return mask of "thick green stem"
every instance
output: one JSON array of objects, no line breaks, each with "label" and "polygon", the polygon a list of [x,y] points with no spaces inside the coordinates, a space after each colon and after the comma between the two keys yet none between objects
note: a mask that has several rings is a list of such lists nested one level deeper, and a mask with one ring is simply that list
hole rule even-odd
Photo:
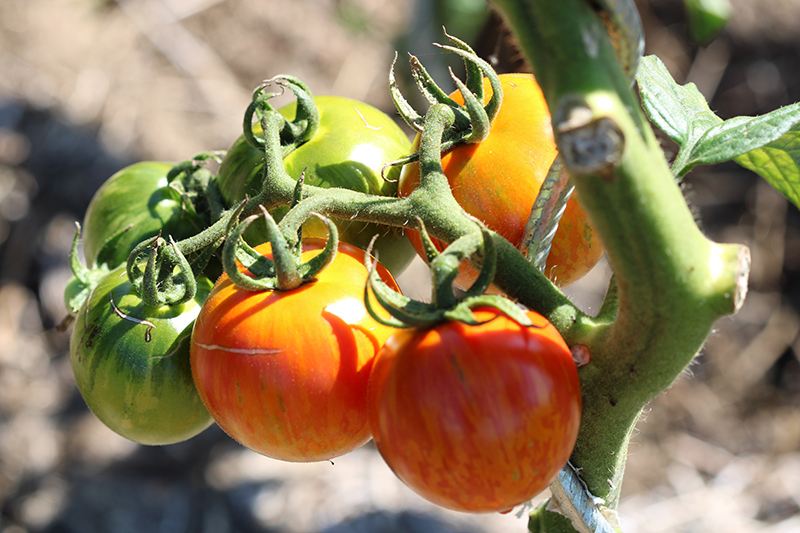
[{"label": "thick green stem", "polygon": [[669,386],[698,353],[717,318],[736,312],[745,294],[749,257],[745,247],[712,243],[698,229],[618,61],[600,16],[586,0],[496,0],[533,68],[552,113],[558,147],[585,207],[603,240],[616,282],[602,319],[613,321],[595,328],[583,339],[591,354],[591,363],[581,369],[584,409],[582,427],[572,460],[594,495],[604,498],[612,509],[617,505],[629,436],[645,404]]}]

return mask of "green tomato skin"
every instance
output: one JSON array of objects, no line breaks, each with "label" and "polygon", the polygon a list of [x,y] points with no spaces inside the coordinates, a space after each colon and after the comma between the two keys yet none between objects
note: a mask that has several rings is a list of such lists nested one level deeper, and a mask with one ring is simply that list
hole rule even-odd
[{"label": "green tomato skin", "polygon": [[[142,241],[155,236],[161,231],[164,239],[171,235],[175,240],[187,238],[201,231],[205,226],[199,216],[189,214],[182,205],[180,194],[168,186],[166,175],[174,167],[172,163],[147,161],[133,164],[121,170],[109,178],[94,195],[87,209],[82,226],[82,234],[85,260],[90,267],[104,261],[110,269],[125,263],[131,250]],[[106,241],[117,235],[117,240],[109,250],[101,250]],[[132,223],[131,229],[120,233]],[[104,257],[98,257],[102,251]]]},{"label": "green tomato skin", "polygon": [[[382,178],[381,171],[384,164],[408,155],[412,150],[409,138],[390,116],[369,105],[352,99],[333,96],[316,96],[315,101],[320,112],[320,126],[313,138],[285,157],[283,162],[291,178],[298,178],[305,171],[305,184],[326,188],[339,187],[364,193],[395,197],[400,170],[397,166],[387,172],[388,181]],[[260,191],[264,164],[262,152],[248,144],[244,136],[240,136],[232,145],[220,167],[217,184],[227,206],[235,205],[248,195],[253,196]],[[375,246],[380,255],[380,260],[394,275],[398,275],[415,256],[401,229],[360,222],[334,219],[338,227],[341,241],[366,249],[374,234],[380,234]],[[324,238],[326,234],[323,224],[314,218],[304,225],[304,237]],[[256,245],[266,241],[266,233],[261,224],[255,223],[246,234],[249,244]],[[278,110],[285,118],[292,120],[296,112],[296,102]],[[270,212],[278,222],[289,208],[279,208]],[[262,131],[257,123],[253,128],[257,134]]]},{"label": "green tomato skin", "polygon": [[189,351],[192,328],[200,309],[212,286],[208,279],[199,277],[196,299],[178,306],[147,307],[135,293],[122,266],[112,272],[101,281],[76,316],[70,343],[70,357],[76,384],[89,409],[113,431],[135,442],[150,445],[162,445],[184,441],[200,433],[212,423],[212,418],[204,406],[196,389],[191,372]]}]

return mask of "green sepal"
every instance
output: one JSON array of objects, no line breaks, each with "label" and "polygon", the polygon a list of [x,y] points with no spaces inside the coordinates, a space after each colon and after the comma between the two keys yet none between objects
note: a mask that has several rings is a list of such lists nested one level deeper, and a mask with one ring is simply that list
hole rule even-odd
[{"label": "green sepal", "polygon": [[413,129],[418,132],[423,130],[424,117],[419,114],[402,94],[397,84],[394,70],[397,59],[397,54],[396,52],[389,71],[389,87],[390,95],[397,110],[403,120]]},{"label": "green sepal", "polygon": [[224,209],[223,203],[214,183],[215,176],[206,166],[208,161],[220,162],[225,152],[215,151],[205,151],[197,154],[191,159],[180,162],[171,168],[166,177],[170,191],[177,196],[176,201],[180,201],[182,209],[192,216],[204,219],[206,224],[209,225],[220,217]]},{"label": "green sepal", "polygon": [[454,107],[458,107],[457,103],[437,85],[435,81],[416,56],[409,54],[409,62],[411,69],[411,73],[417,87],[420,92],[430,105],[441,103]]},{"label": "green sepal", "polygon": [[491,123],[483,105],[482,90],[481,95],[477,95],[468,90],[465,84],[458,79],[451,70],[451,77],[464,98],[465,102],[464,106],[469,116],[471,128],[467,134],[461,138],[461,142],[475,144],[479,143],[487,138],[490,130]]},{"label": "green sepal", "polygon": [[[338,251],[338,229],[336,225],[330,218],[323,216],[313,211],[310,215],[318,217],[326,226],[328,231],[328,237],[326,241],[326,245],[322,252],[306,262],[299,265],[300,272],[301,276],[304,281],[310,281],[333,261]],[[298,241],[298,245],[302,248],[302,243]]]},{"label": "green sepal", "polygon": [[[230,223],[222,253],[222,262],[224,271],[235,285],[240,288],[251,291],[274,290],[277,285],[277,278],[275,274],[274,262],[258,253],[247,245],[242,238],[242,234],[252,222],[258,219],[260,215],[251,215],[237,224],[234,218]],[[245,274],[239,270],[237,260],[246,269],[252,273],[252,277]]]},{"label": "green sepal", "polygon": [[[374,237],[366,251],[365,258],[365,266],[369,272],[369,277],[364,289],[364,300],[366,308],[371,317],[381,324],[396,328],[425,327],[431,324],[432,320],[427,316],[430,306],[407,297],[395,291],[384,282],[377,273],[377,263],[379,256],[372,260],[372,248],[375,241]],[[370,296],[371,291],[377,301],[392,317],[387,318],[378,314],[372,304]]]},{"label": "green sepal", "polygon": [[[311,280],[332,262],[338,250],[338,229],[331,220],[316,213],[310,213],[318,217],[325,223],[329,233],[326,245],[322,252],[305,263],[301,263],[302,242],[298,241],[295,247],[293,239],[288,239],[268,211],[260,205],[261,214],[252,215],[236,224],[237,217],[232,218],[228,228],[222,255],[223,268],[233,283],[244,290],[256,291],[271,290],[292,290]],[[272,249],[272,259],[263,256],[247,244],[242,237],[249,225],[263,216],[266,226],[266,233]],[[239,263],[250,273],[250,277],[239,269]]]},{"label": "green sepal", "polygon": [[426,263],[430,265],[439,255],[440,253],[438,249],[428,233],[424,223],[420,217],[416,217],[418,228],[418,230],[425,255]]},{"label": "green sepal", "polygon": [[[297,180],[293,192],[293,198],[290,207],[291,209],[303,200],[303,190],[305,179],[305,174],[306,170],[305,168]],[[302,249],[302,231],[303,225],[301,224],[297,230],[297,245],[298,251]]]},{"label": "green sepal", "polygon": [[[476,55],[471,49],[467,49],[434,43],[434,45],[444,50],[447,50],[461,56],[465,61],[473,64],[480,69],[483,74],[488,78],[493,91],[492,96],[485,106],[483,106],[490,122],[494,120],[501,106],[503,94],[502,86],[498,76],[493,68],[490,64]],[[482,103],[483,95],[483,89],[480,93]]]},{"label": "green sepal", "polygon": [[[433,301],[428,304],[411,299],[395,291],[379,278],[376,267],[370,256],[374,239],[366,251],[365,264],[370,273],[364,292],[365,307],[370,315],[377,321],[385,325],[397,328],[421,328],[432,327],[443,321],[454,320],[471,325],[482,324],[474,315],[473,310],[482,307],[492,307],[524,326],[532,326],[531,321],[517,304],[502,296],[482,294],[493,280],[496,266],[496,254],[491,234],[482,224],[477,223],[481,232],[470,233],[456,240],[429,263],[433,282]],[[453,292],[452,284],[458,273],[460,261],[475,253],[482,253],[484,257],[480,274],[471,288],[458,299]],[[374,298],[389,314],[389,318],[378,314],[371,301],[370,291]],[[427,238],[423,224],[419,224],[421,232]]]},{"label": "green sepal", "polygon": [[463,293],[462,298],[466,300],[470,298],[481,296],[489,287],[492,283],[495,277],[497,262],[497,256],[494,241],[489,231],[481,224],[481,232],[483,239],[482,245],[483,247],[483,259],[479,274],[471,286]]},{"label": "green sepal", "polygon": [[76,231],[69,256],[70,268],[73,274],[65,289],[64,297],[67,310],[70,316],[74,317],[90,295],[95,286],[107,275],[110,270],[105,263],[100,264],[92,268],[88,268],[81,263],[79,256],[78,247],[81,229],[80,224],[76,222]]},{"label": "green sepal", "polygon": [[[483,80],[483,72],[479,66],[474,62],[465,59],[464,61],[466,76],[466,80],[465,84],[469,92],[473,93],[482,104],[484,95]],[[448,33],[446,29],[442,29],[445,35],[458,48],[474,55],[474,50],[465,42]]]},{"label": "green sepal", "polygon": [[[265,150],[265,138],[254,133],[252,125],[254,116],[262,121],[265,114],[269,112],[277,112],[274,107],[270,105],[269,100],[282,94],[285,88],[289,88],[295,95],[297,102],[297,109],[295,119],[291,121],[283,118],[283,125],[280,132],[280,140],[284,156],[291,152],[300,145],[313,137],[319,127],[320,121],[320,116],[311,92],[303,82],[294,76],[284,75],[279,75],[263,82],[254,90],[252,99],[245,112],[243,123],[243,129],[244,137],[250,145],[259,150]],[[274,84],[280,86],[282,90],[278,92],[265,92],[266,88]]]},{"label": "green sepal", "polygon": [[[183,304],[194,298],[197,291],[197,286],[192,267],[186,257],[180,250],[174,240],[170,237],[169,244],[159,235],[152,239],[146,240],[136,246],[129,256],[127,266],[128,276],[134,289],[146,305],[157,308],[166,305],[172,306]],[[140,261],[146,255],[145,269],[141,269]]]},{"label": "green sepal", "polygon": [[[480,143],[488,136],[491,124],[498,112],[502,103],[503,91],[499,78],[489,63],[479,58],[467,44],[445,33],[456,46],[434,44],[438,47],[452,52],[462,57],[466,66],[467,78],[465,84],[451,73],[454,83],[461,92],[465,102],[463,107],[441,90],[421,63],[415,56],[411,55],[409,59],[412,75],[419,90],[431,105],[445,104],[452,109],[455,117],[454,123],[445,133],[441,141],[441,154],[445,153],[460,143]],[[420,133],[423,131],[424,117],[416,112],[398,89],[395,78],[393,61],[389,76],[390,92],[397,111],[408,125]],[[419,160],[419,151],[402,158],[386,163],[382,170],[383,178],[387,168],[405,165]],[[484,92],[482,75],[488,76],[493,93],[488,103],[483,105]]]}]

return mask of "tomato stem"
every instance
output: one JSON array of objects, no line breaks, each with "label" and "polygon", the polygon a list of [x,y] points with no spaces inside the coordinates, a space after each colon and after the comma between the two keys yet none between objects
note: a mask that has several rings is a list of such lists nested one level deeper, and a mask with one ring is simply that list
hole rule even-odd
[{"label": "tomato stem", "polygon": [[[604,499],[611,510],[617,508],[629,438],[644,406],[674,381],[699,352],[717,318],[737,312],[745,292],[749,255],[743,246],[714,244],[701,233],[673,177],[630,85],[631,43],[614,42],[605,29],[603,5],[577,0],[555,3],[548,0],[497,0],[496,4],[509,23],[538,80],[550,108],[559,152],[604,245],[614,276],[596,323],[583,339],[591,354],[591,363],[580,369],[584,406],[582,426],[571,461],[579,469],[591,493]],[[628,34],[620,27],[613,38]],[[554,531],[569,531],[559,525]]]}]

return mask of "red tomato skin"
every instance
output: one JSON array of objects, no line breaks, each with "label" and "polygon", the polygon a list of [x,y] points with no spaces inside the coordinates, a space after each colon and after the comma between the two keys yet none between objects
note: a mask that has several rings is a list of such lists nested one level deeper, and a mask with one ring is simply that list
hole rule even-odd
[{"label": "red tomato skin", "polygon": [[[193,376],[202,400],[220,427],[241,444],[263,455],[287,461],[304,462],[330,460],[365,444],[371,437],[367,420],[366,393],[374,356],[393,330],[374,321],[363,307],[363,293],[367,272],[363,264],[364,251],[341,242],[337,257],[316,279],[294,290],[253,292],[239,289],[224,274],[217,282],[199,315],[193,334],[191,356]],[[305,260],[323,248],[324,241],[313,239],[304,243]],[[382,269],[382,277],[396,289],[396,285],[386,270]],[[255,248],[269,257],[270,246],[266,244]]]},{"label": "red tomato skin", "polygon": [[[540,88],[531,74],[501,74],[500,78],[504,92],[503,103],[486,140],[477,144],[460,144],[442,156],[442,166],[456,200],[468,213],[481,219],[488,227],[519,248],[524,236],[524,229],[539,190],[557,153],[549,111]],[[552,243],[545,272],[558,286],[567,286],[586,274],[599,260],[605,250],[587,215],[580,206],[577,195],[572,194]],[[419,164],[413,163],[403,167],[398,188],[398,196],[408,196],[419,184]],[[464,261],[458,283],[466,288],[477,275]],[[419,255],[424,256],[419,234],[409,229],[406,234]],[[485,78],[485,102],[492,96],[491,86]],[[457,91],[449,95],[459,103],[464,103],[461,93]],[[419,149],[419,134],[413,143],[413,150]],[[441,250],[445,246],[436,242]]]},{"label": "red tomato skin", "polygon": [[525,328],[494,310],[480,310],[475,313],[480,320],[494,319],[480,326],[470,326],[457,322],[449,322],[428,330],[400,330],[388,340],[375,360],[369,388],[369,417],[374,439],[383,458],[399,478],[419,494],[439,506],[463,512],[502,512],[527,501],[547,487],[567,461],[576,440],[580,422],[581,396],[577,371],[569,350],[555,328],[540,315],[528,313],[536,327]]}]

